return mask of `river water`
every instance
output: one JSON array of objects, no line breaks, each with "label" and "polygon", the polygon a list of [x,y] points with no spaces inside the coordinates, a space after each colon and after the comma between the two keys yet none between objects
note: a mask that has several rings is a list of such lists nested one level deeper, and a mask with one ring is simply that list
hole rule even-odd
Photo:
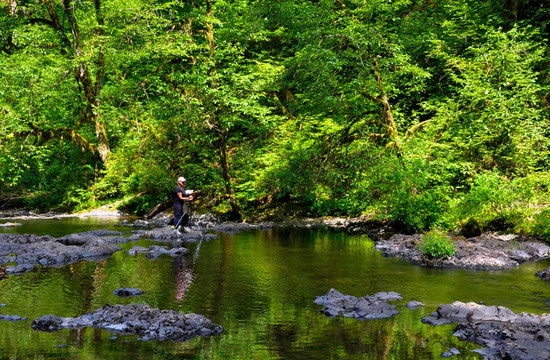
[{"label": "river water", "polygon": [[[421,318],[436,310],[438,305],[458,300],[505,306],[516,312],[548,313],[550,308],[550,285],[533,275],[550,265],[549,261],[525,264],[516,269],[501,271],[473,271],[429,268],[411,265],[397,259],[384,257],[374,249],[374,242],[366,236],[354,236],[327,230],[256,230],[233,234],[219,234],[218,239],[189,245],[190,255],[177,259],[166,256],[153,261],[142,256],[130,256],[125,252],[135,245],[146,246],[156,243],[146,240],[120,245],[124,250],[101,262],[85,261],[59,268],[44,268],[19,276],[6,276],[0,283],[0,314],[29,317],[25,322],[0,321],[0,359],[390,359],[441,359],[441,353],[455,347],[461,353],[451,359],[482,359],[474,350],[477,345],[461,342],[452,336],[453,325],[433,327],[421,323]],[[137,336],[114,336],[106,331],[97,329],[65,330],[50,333],[34,331],[30,326],[32,319],[49,314],[74,318],[107,304],[128,304],[133,302],[145,303],[157,308],[202,314],[224,327],[222,335],[209,338],[198,338],[185,342],[140,341]],[[322,308],[314,303],[315,297],[325,295],[331,288],[358,297],[382,291],[396,291],[404,297],[402,301],[393,302],[400,313],[391,319],[363,321],[339,317],[328,319],[318,311]],[[0,232],[47,234],[58,237],[66,234],[98,229],[131,231],[118,225],[120,218],[68,218],[57,220],[20,221],[22,227],[0,228]],[[146,291],[142,297],[118,298],[112,291],[121,287],[133,287]],[[410,311],[404,305],[411,300],[420,301],[427,306]]]}]

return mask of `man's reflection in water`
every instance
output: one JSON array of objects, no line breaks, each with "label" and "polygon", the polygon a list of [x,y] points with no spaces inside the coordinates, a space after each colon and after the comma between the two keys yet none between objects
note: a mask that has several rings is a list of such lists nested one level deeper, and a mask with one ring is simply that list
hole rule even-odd
[{"label": "man's reflection in water", "polygon": [[178,300],[182,300],[188,287],[192,284],[194,275],[186,257],[182,256],[174,259],[174,265],[176,269],[176,287],[177,285],[176,298]]}]

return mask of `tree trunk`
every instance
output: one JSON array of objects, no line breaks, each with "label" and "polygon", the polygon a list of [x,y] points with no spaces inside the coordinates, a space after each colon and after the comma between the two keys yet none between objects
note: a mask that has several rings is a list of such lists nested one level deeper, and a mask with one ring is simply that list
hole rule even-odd
[{"label": "tree trunk", "polygon": [[17,8],[17,4],[15,0],[8,0],[9,12],[10,16],[15,16],[16,14]]},{"label": "tree trunk", "polygon": [[[213,110],[216,126],[213,130],[218,132],[217,136],[218,148],[218,154],[222,170],[222,176],[224,181],[225,195],[229,202],[232,210],[232,217],[235,219],[241,219],[242,216],[240,208],[234,197],[234,192],[232,186],[232,178],[228,160],[227,139],[227,132],[222,125],[220,120],[216,113],[218,109],[214,108]],[[208,42],[209,51],[211,56],[214,56],[215,49],[214,32],[213,24],[211,23],[209,19],[212,15],[212,4],[210,0],[206,0],[206,15],[207,15],[205,36]]]},{"label": "tree trunk", "polygon": [[232,216],[236,219],[241,219],[241,212],[240,208],[235,199],[234,194],[232,187],[232,182],[231,175],[228,162],[228,154],[227,145],[225,137],[225,134],[220,134],[218,141],[218,146],[220,162],[222,169],[222,174],[224,181],[226,196],[228,198],[230,205],[232,209]]},{"label": "tree trunk", "polygon": [[380,117],[380,121],[384,128],[384,132],[387,137],[391,140],[386,146],[400,149],[400,144],[399,133],[396,126],[391,109],[391,107],[383,86],[383,80],[378,70],[378,64],[375,62],[373,69],[374,74],[378,83],[378,87],[379,97],[375,97],[371,95],[372,99],[382,105],[382,108]]},{"label": "tree trunk", "polygon": [[[103,82],[104,68],[104,54],[100,44],[97,62],[98,68],[94,85],[86,62],[81,62],[75,70],[75,76],[78,82],[82,85],[82,89],[88,105],[84,111],[83,119],[94,124],[96,134],[98,153],[103,162],[106,162],[110,153],[110,148],[104,122],[101,120],[100,105],[100,94]],[[63,0],[65,15],[70,26],[73,40],[73,48],[76,58],[83,56],[83,50],[81,42],[81,36],[77,21],[76,21],[70,0]],[[103,28],[104,22],[101,12],[101,5],[100,0],[94,0],[94,4],[96,12],[96,20],[98,24],[98,36],[102,36],[104,32]]]},{"label": "tree trunk", "polygon": [[503,3],[503,7],[510,12],[511,18],[514,22],[518,22],[518,11],[519,7],[518,0],[504,0]]}]

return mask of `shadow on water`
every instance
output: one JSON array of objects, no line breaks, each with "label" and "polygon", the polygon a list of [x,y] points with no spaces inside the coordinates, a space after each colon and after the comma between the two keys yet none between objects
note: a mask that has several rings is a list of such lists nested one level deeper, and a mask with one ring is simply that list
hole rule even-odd
[{"label": "shadow on water", "polygon": [[[443,352],[454,346],[462,353],[453,359],[481,359],[479,355],[471,351],[476,345],[460,342],[451,335],[453,326],[430,327],[419,320],[434,311],[439,304],[459,300],[506,306],[515,311],[542,313],[549,311],[550,286],[533,275],[550,264],[543,262],[523,265],[518,269],[496,272],[436,269],[414,266],[392,258],[384,258],[374,248],[374,243],[365,236],[351,236],[341,233],[307,230],[268,230],[219,235],[218,239],[190,244],[190,255],[175,259],[165,255],[153,261],[142,255],[130,256],[126,251],[136,245],[145,247],[155,243],[145,239],[121,245],[122,249],[106,260],[98,262],[85,261],[59,268],[43,268],[18,276],[6,276],[0,283],[0,313],[29,317],[25,322],[0,321],[0,359],[46,359],[61,358],[84,359],[152,359],[440,359]],[[128,304],[133,302],[145,303],[155,307],[203,314],[226,329],[221,335],[210,338],[199,338],[183,343],[139,341],[136,336],[112,335],[106,331],[89,328],[48,333],[32,331],[30,320],[46,314],[75,317],[94,310],[107,303]],[[404,299],[395,303],[400,314],[390,319],[363,321],[340,317],[330,319],[319,313],[320,307],[312,303],[315,297],[325,294],[332,288],[349,295],[362,296],[382,291],[397,291]],[[71,219],[28,222],[10,231],[50,234],[56,236],[102,228],[116,230],[119,219]],[[118,298],[112,292],[119,287],[136,287],[146,292],[137,298]],[[404,305],[410,300],[418,300],[427,306],[410,311]]]}]

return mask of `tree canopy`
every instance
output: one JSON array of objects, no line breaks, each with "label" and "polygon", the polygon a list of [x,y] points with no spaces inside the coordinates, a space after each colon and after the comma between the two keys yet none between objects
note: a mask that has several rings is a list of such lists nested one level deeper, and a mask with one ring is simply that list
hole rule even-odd
[{"label": "tree canopy", "polygon": [[391,223],[411,232],[437,227],[464,232],[491,229],[550,235],[550,154],[549,69],[550,2],[529,0],[490,0],[479,2],[463,0],[250,0],[228,1],[2,0],[0,10],[0,206],[13,204],[40,209],[77,210],[119,200],[132,212],[142,213],[171,195],[177,176],[186,175],[191,188],[202,189],[202,207],[238,218],[253,218],[261,215],[362,216]]}]

